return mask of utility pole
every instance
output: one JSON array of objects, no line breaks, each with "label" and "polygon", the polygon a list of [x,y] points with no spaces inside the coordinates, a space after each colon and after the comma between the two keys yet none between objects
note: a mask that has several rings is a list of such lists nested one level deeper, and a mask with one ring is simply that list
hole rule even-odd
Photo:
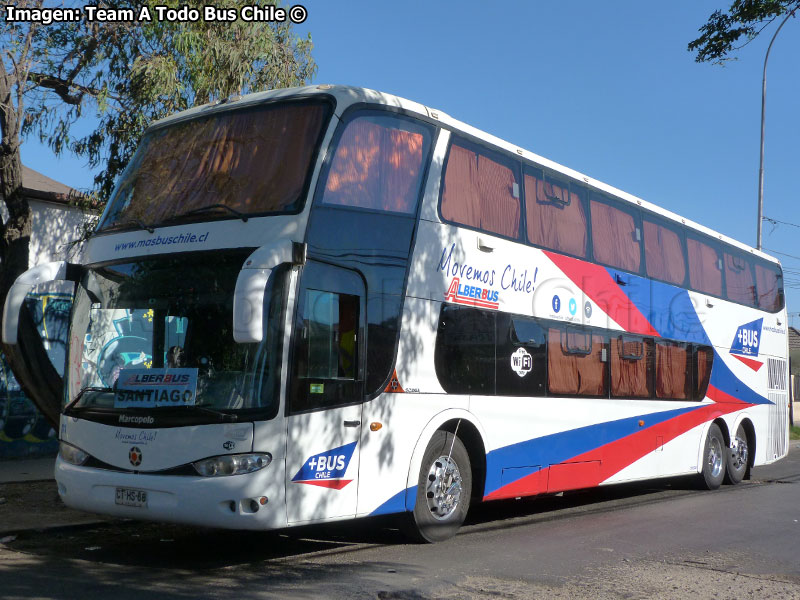
[{"label": "utility pole", "polygon": [[766,75],[767,71],[767,63],[772,45],[781,29],[788,19],[793,16],[800,6],[796,6],[783,20],[778,27],[769,44],[764,61],[762,81],[761,120],[760,151],[760,159],[758,185],[757,243],[757,249],[762,250],[762,232],[763,210],[764,162],[765,128]]}]

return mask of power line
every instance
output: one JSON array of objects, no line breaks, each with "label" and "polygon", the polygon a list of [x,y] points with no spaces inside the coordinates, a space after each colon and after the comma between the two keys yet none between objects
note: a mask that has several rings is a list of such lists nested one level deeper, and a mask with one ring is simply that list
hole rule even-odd
[{"label": "power line", "polygon": [[778,225],[778,224],[791,226],[793,227],[800,228],[800,225],[792,223],[779,220],[769,217],[764,216],[762,219],[774,225]]},{"label": "power line", "polygon": [[783,256],[785,256],[793,259],[800,260],[800,257],[798,256],[780,252],[772,249],[764,248],[763,249],[768,252],[769,252]]}]

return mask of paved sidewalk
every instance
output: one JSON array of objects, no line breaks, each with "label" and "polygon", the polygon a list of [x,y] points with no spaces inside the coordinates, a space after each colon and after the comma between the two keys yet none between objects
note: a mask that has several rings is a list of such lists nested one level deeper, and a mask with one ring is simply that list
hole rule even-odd
[{"label": "paved sidewalk", "polygon": [[6,483],[32,481],[53,480],[54,476],[55,456],[40,458],[0,460],[0,483]]}]

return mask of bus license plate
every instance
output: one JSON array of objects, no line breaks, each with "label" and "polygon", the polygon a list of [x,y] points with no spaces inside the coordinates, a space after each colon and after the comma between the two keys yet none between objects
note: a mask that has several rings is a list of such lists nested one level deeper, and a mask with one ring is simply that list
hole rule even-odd
[{"label": "bus license plate", "polygon": [[135,507],[147,507],[147,491],[129,488],[116,488],[116,495],[115,502],[117,505],[121,505]]}]

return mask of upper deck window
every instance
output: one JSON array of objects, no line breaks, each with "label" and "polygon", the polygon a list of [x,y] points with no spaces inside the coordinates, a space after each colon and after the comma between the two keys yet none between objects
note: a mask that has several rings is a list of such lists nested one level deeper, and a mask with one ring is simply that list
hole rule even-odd
[{"label": "upper deck window", "polygon": [[586,257],[588,233],[585,202],[580,193],[568,183],[554,181],[540,173],[533,172],[526,169],[524,180],[525,187],[527,227],[528,240],[538,246],[584,258]]},{"label": "upper deck window", "polygon": [[99,229],[104,230],[138,221],[151,225],[194,218],[229,217],[236,212],[246,214],[262,214],[296,212],[302,208],[304,191],[330,110],[327,102],[293,102],[270,104],[219,113],[174,124],[148,133],[118,184]]},{"label": "upper deck window", "polygon": [[755,268],[756,281],[759,307],[764,310],[772,312],[776,312],[782,308],[782,276],[780,268],[776,265],[764,262],[764,263],[756,263]]},{"label": "upper deck window", "polygon": [[414,215],[416,210],[431,139],[431,130],[421,123],[384,113],[359,113],[348,122],[338,141],[328,174],[322,198],[322,204],[336,205]]},{"label": "upper deck window", "polygon": [[478,148],[462,140],[455,139],[451,146],[445,170],[441,203],[441,215],[445,220],[488,232],[515,239],[519,237],[520,211],[519,186],[516,173],[516,166],[512,167],[512,163],[504,161],[500,156]]},{"label": "upper deck window", "polygon": [[594,257],[597,262],[610,266],[633,272],[639,272],[641,260],[641,231],[637,225],[635,216],[631,212],[597,199],[591,199],[591,212],[592,234]]},{"label": "upper deck window", "polygon": [[751,306],[757,305],[757,298],[755,285],[751,262],[749,258],[737,253],[724,252],[724,257],[726,293],[729,300]]},{"label": "upper deck window", "polygon": [[683,285],[686,274],[686,263],[683,250],[683,236],[674,228],[644,219],[643,224],[646,266],[647,276],[678,285]]},{"label": "upper deck window", "polygon": [[690,286],[697,291],[718,296],[722,296],[722,259],[715,247],[692,237],[687,237],[687,246]]}]

